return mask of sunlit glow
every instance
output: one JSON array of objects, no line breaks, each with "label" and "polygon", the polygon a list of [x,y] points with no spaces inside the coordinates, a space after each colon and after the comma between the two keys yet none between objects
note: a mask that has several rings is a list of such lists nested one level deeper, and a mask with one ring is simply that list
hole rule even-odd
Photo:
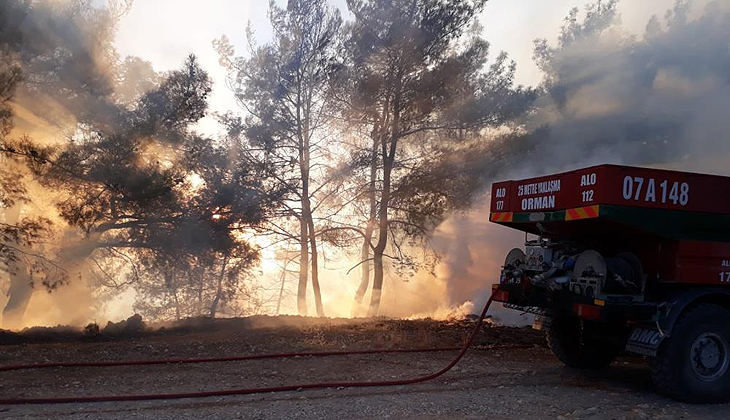
[{"label": "sunlit glow", "polygon": [[[248,44],[240,23],[250,19],[261,44],[271,38],[271,30],[266,22],[266,8],[254,1],[232,2],[214,0],[202,7],[181,7],[173,0],[137,2],[119,24],[115,47],[120,57],[135,55],[151,62],[156,71],[164,72],[176,68],[187,54],[196,54],[214,82],[207,116],[195,126],[196,133],[214,138],[223,130],[215,116],[231,110],[240,110],[233,92],[226,88],[227,71],[219,65],[219,58],[210,41],[226,33],[237,47]],[[486,198],[461,215],[448,217],[433,233],[433,247],[444,257],[432,270],[416,270],[412,277],[403,276],[386,263],[380,314],[395,317],[431,317],[440,319],[464,316],[478,308],[498,273],[506,251],[522,242],[522,233],[509,233],[487,222],[485,211],[489,206]],[[555,38],[572,0],[527,3],[502,0],[490,1],[480,20],[485,28],[484,38],[495,42],[492,46],[495,51],[505,50],[518,61],[517,82],[536,86],[542,81],[543,73],[532,61],[534,38]],[[133,315],[135,294],[133,286],[117,292],[113,298],[105,300],[97,298],[98,287],[83,266],[69,284],[49,293],[36,284],[25,318],[26,325],[83,324],[94,321],[116,320]],[[259,250],[259,259],[244,281],[266,305],[267,314],[297,314],[297,290],[299,286],[300,252],[296,235],[283,240],[280,235],[251,230],[233,233]],[[318,247],[319,280],[325,314],[330,317],[366,316],[372,282],[360,307],[353,307],[354,295],[362,276],[357,245],[346,250],[320,240]],[[12,104],[15,126],[9,137],[29,136],[43,144],[62,144],[65,129],[21,104]],[[616,112],[626,105],[622,97],[606,98],[597,83],[596,91],[585,87],[566,101],[565,109],[572,115],[595,118]],[[658,0],[654,2],[622,2],[619,7],[620,14],[628,19],[627,31],[641,36],[650,16],[671,7],[675,0]],[[712,89],[715,81],[708,78],[695,82],[681,78],[680,72],[658,71],[653,90],[684,96]],[[172,168],[185,152],[146,136],[146,141],[136,165],[164,169]],[[53,221],[60,231],[71,230],[58,213],[54,193],[33,181],[28,181],[28,190],[34,201],[24,211],[42,214]],[[189,172],[175,182],[175,193],[192,199],[206,187],[207,172]],[[44,105],[48,113],[72,127],[79,123],[60,103],[50,99]],[[217,227],[233,218],[229,207],[215,207],[204,213],[208,223]],[[310,269],[306,285],[307,315],[316,315]],[[332,161],[348,157],[352,152],[345,147],[329,151]],[[485,132],[489,135],[507,134],[515,128],[504,126]],[[295,225],[285,227],[298,236],[296,221],[287,220]],[[722,173],[724,157],[718,157],[718,172]],[[7,299],[4,292],[0,297],[0,308]],[[334,138],[339,133],[326,133]],[[557,114],[544,117],[557,118]]]}]

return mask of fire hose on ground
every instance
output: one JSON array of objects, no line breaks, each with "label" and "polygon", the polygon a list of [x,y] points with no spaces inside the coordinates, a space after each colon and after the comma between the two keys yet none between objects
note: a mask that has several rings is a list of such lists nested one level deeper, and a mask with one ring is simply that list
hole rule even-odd
[{"label": "fire hose on ground", "polygon": [[[493,294],[486,303],[478,319],[465,344],[461,347],[417,349],[364,350],[284,353],[197,359],[120,361],[47,363],[0,366],[0,371],[11,371],[31,369],[63,367],[97,367],[166,364],[202,363],[301,357],[320,357],[342,355],[354,355],[453,351],[460,350],[458,354],[447,366],[436,372],[418,377],[394,380],[349,382],[328,382],[223,390],[177,393],[97,396],[61,397],[0,398],[0,405],[84,403],[178,399],[246,395],[264,393],[295,391],[307,389],[381,387],[406,385],[420,383],[432,380],[446,373],[458,363],[472,344],[482,325],[487,312],[494,298]],[[513,348],[527,348],[532,346],[508,345],[510,346],[487,346],[488,349]]]}]

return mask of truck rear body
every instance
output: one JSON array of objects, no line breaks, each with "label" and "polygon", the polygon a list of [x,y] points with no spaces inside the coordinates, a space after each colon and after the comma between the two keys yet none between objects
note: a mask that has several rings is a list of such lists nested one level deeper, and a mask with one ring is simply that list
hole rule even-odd
[{"label": "truck rear body", "polygon": [[600,165],[583,169],[524,180],[493,183],[490,221],[538,236],[526,244],[525,252],[516,248],[507,258],[495,298],[513,308],[538,314],[537,324],[551,316],[567,314],[585,319],[593,319],[645,330],[631,334],[637,340],[630,340],[626,349],[654,356],[661,340],[651,345],[644,345],[658,332],[662,339],[670,333],[676,314],[669,315],[701,295],[730,295],[730,177],[614,165]]}]

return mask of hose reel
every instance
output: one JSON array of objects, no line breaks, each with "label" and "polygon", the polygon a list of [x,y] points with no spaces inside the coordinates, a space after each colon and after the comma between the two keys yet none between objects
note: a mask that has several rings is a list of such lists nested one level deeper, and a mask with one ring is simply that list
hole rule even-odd
[{"label": "hose reel", "polygon": [[634,254],[626,252],[621,253],[614,257],[605,258],[595,250],[587,250],[578,255],[570,282],[570,291],[592,298],[599,294],[635,294],[641,292],[643,281],[643,272],[640,261]]}]

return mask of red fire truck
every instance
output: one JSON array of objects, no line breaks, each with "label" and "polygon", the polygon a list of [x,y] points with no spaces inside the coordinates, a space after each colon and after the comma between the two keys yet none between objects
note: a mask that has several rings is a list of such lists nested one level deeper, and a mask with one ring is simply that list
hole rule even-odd
[{"label": "red fire truck", "polygon": [[545,330],[551,350],[565,364],[574,368],[590,369],[606,367],[624,350],[653,358],[652,376],[658,390],[671,397],[690,402],[720,402],[730,400],[730,177],[612,165],[602,165],[548,176],[493,184],[490,221],[526,232],[526,247],[514,249],[507,254],[494,299],[511,308],[536,314],[534,327]]}]

